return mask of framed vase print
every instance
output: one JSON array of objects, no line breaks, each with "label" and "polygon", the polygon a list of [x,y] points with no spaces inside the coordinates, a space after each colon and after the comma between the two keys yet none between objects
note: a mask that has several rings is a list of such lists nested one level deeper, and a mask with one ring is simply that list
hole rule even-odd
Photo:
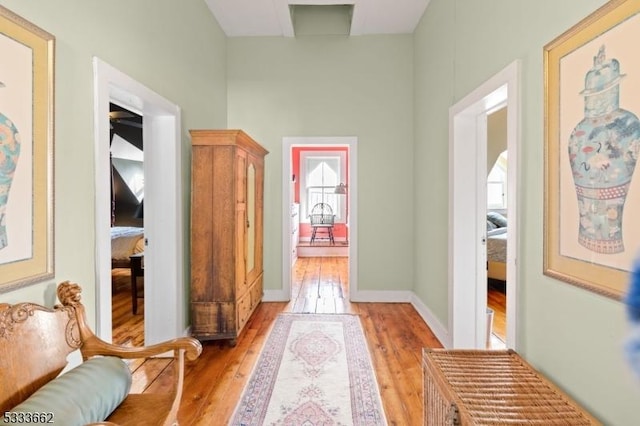
[{"label": "framed vase print", "polygon": [[640,149],[640,51],[637,44],[640,39],[640,0],[612,0],[544,47],[545,95],[545,209],[544,274],[618,300],[625,294],[633,261],[640,252],[640,170],[636,170]]},{"label": "framed vase print", "polygon": [[50,34],[5,8],[0,7],[0,51],[3,59],[0,68],[0,293],[53,277],[54,273],[53,252],[53,122],[54,90],[54,37]]}]

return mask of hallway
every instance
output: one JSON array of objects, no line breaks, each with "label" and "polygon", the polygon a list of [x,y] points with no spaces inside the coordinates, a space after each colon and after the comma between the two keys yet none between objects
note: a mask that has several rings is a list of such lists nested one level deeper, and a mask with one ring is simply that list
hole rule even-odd
[{"label": "hallway", "polygon": [[[234,347],[225,341],[205,341],[203,353],[198,360],[186,363],[183,396],[179,414],[180,423],[184,425],[209,425],[215,418],[223,423],[229,419],[247,381],[274,320],[280,312],[329,313],[351,313],[359,316],[369,345],[379,384],[387,418],[390,424],[422,425],[422,381],[421,350],[426,347],[441,347],[440,343],[412,306],[407,303],[349,303],[348,257],[315,257],[298,259],[295,266],[291,301],[287,303],[260,303]],[[123,269],[121,274],[116,274],[118,291],[114,292],[114,324],[119,324],[114,330],[114,336],[129,343],[135,339],[130,318],[140,321],[140,325],[134,327],[141,338],[143,315],[132,315],[127,271]],[[133,389],[137,392],[160,392],[166,389],[165,375],[172,374],[169,359],[150,359],[144,362],[136,362],[131,365],[133,373]]]}]

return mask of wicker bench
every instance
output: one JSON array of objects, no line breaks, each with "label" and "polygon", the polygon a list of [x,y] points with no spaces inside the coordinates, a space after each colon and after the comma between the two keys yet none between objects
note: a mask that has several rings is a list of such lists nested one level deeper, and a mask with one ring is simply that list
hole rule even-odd
[{"label": "wicker bench", "polygon": [[489,425],[512,424],[567,425],[597,425],[601,424],[558,388],[536,371],[517,354],[513,350],[499,351],[423,349],[424,390],[424,424],[437,426],[448,425]]},{"label": "wicker bench", "polygon": [[[201,354],[202,346],[196,339],[185,337],[146,347],[122,347],[102,341],[91,331],[86,323],[84,307],[80,302],[80,286],[65,281],[58,286],[57,294],[61,304],[52,309],[31,303],[7,304],[0,303],[0,352],[2,359],[0,366],[0,424],[25,423],[52,423],[66,425],[91,423],[97,425],[177,425],[177,415],[182,393],[184,366],[184,359],[194,360]],[[164,393],[129,393],[131,382],[130,367],[121,360],[159,356],[167,353],[173,354],[172,376],[167,377],[168,391]],[[67,363],[67,355],[79,349],[85,362],[59,376]]]}]

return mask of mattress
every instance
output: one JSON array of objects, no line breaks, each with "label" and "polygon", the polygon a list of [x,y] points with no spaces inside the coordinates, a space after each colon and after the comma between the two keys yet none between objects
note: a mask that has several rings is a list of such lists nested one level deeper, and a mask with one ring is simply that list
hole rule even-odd
[{"label": "mattress", "polygon": [[500,228],[487,232],[487,259],[490,261],[506,263],[507,235],[507,227],[503,228]]}]

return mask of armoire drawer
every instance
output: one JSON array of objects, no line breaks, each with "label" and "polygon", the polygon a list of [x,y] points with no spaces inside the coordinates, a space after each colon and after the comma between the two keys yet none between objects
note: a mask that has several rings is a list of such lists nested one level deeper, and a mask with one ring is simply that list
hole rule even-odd
[{"label": "armoire drawer", "polygon": [[237,300],[237,318],[238,324],[237,328],[239,332],[242,329],[249,318],[252,312],[252,308],[251,293],[247,292],[246,294]]},{"label": "armoire drawer", "polygon": [[251,299],[251,304],[253,308],[258,305],[262,299],[263,295],[263,285],[262,281],[263,279],[263,275],[260,275],[256,280],[250,289]]}]

